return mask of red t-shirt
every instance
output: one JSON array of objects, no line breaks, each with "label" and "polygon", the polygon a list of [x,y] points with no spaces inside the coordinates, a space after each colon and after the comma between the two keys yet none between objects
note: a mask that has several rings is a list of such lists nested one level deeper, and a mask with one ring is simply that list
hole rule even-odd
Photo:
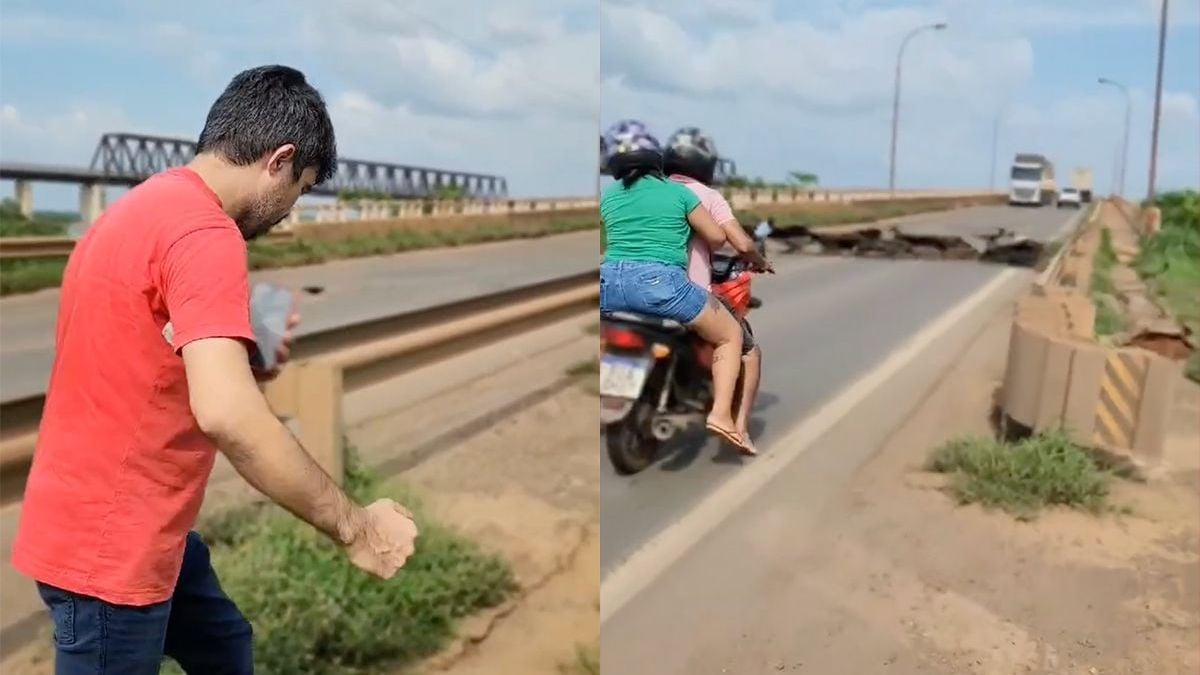
[{"label": "red t-shirt", "polygon": [[195,522],[215,457],[215,447],[198,427],[192,413],[180,349],[189,342],[207,337],[230,337],[254,343],[250,322],[246,244],[234,222],[224,213],[218,196],[191,169],[177,168],[152,177],[110,206],[77,244],[64,273],[56,331],[56,353],[13,551],[13,566],[40,582],[118,604],[148,605],[170,598],[179,574],[186,534]]}]

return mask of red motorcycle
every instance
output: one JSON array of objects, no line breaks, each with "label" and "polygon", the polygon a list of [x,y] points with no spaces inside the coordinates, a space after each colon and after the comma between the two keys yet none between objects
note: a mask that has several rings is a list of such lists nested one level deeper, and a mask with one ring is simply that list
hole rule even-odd
[{"label": "red motorcycle", "polygon": [[[693,423],[703,423],[712,404],[711,368],[713,347],[679,322],[642,314],[619,312],[601,317],[602,348],[600,362],[601,421],[608,455],[618,473],[628,475],[640,472],[654,463],[662,444]],[[750,294],[752,273],[748,264],[739,258],[718,254],[713,256],[712,293],[724,301],[739,319],[744,318],[757,301]],[[740,400],[740,392],[735,392],[734,401]]]}]

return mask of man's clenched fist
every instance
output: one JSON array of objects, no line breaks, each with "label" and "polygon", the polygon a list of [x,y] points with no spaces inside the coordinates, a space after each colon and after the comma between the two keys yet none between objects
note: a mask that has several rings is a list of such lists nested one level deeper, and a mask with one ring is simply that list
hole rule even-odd
[{"label": "man's clenched fist", "polygon": [[351,563],[363,570],[383,579],[389,579],[403,566],[414,551],[418,530],[410,512],[393,500],[385,498],[374,502],[363,509],[363,521],[356,534],[345,548]]}]

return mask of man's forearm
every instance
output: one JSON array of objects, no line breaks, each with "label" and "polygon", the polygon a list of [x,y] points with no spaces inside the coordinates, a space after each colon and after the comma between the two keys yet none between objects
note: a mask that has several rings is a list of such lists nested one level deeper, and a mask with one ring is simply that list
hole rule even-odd
[{"label": "man's forearm", "polygon": [[754,240],[747,234],[738,222],[736,220],[722,224],[722,228],[726,233],[728,242],[739,254],[755,263],[761,264],[765,263],[765,260],[759,251]]},{"label": "man's forearm", "polygon": [[350,499],[302,447],[289,430],[268,411],[264,413],[256,412],[245,415],[227,431],[210,434],[241,476],[270,499],[342,545],[348,544],[358,533],[364,523],[361,508]]}]

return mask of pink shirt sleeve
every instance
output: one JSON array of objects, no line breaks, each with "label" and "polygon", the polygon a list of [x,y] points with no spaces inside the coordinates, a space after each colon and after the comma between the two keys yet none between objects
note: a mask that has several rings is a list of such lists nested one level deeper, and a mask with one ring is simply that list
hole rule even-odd
[{"label": "pink shirt sleeve", "polygon": [[707,198],[703,203],[706,208],[712,216],[717,224],[723,224],[735,219],[733,211],[730,205],[720,192],[709,188]]},{"label": "pink shirt sleeve", "polygon": [[[688,262],[688,274],[689,280],[707,290],[711,290],[712,265],[710,248],[702,238],[693,234],[689,241]],[[717,191],[696,181],[680,177],[672,176],[672,180],[682,183],[700,199],[702,205],[719,225],[734,219],[732,210],[726,199]]]}]

